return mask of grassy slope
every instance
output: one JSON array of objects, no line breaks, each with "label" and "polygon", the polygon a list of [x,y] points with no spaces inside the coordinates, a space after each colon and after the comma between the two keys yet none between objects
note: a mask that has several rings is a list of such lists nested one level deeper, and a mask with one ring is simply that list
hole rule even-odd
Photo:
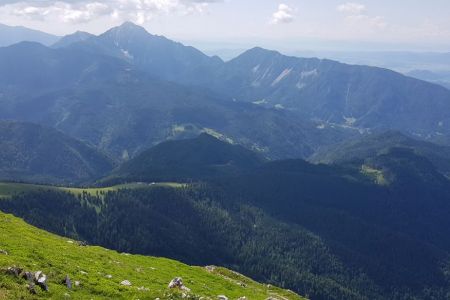
[{"label": "grassy slope", "polygon": [[[40,299],[44,298],[59,299],[139,299],[178,299],[178,295],[171,292],[167,287],[168,283],[175,277],[182,277],[186,286],[192,289],[192,295],[196,297],[209,297],[214,300],[219,295],[225,295],[231,299],[237,299],[245,295],[248,299],[266,299],[271,296],[277,299],[304,299],[291,292],[260,284],[226,269],[216,268],[212,273],[201,267],[191,267],[169,259],[122,254],[99,247],[82,247],[63,238],[33,227],[13,216],[0,213],[0,249],[8,251],[8,255],[0,254],[0,269],[15,265],[24,268],[29,271],[41,270],[48,275],[50,292],[46,293],[37,288],[39,295],[31,296],[25,286],[26,282],[0,271],[0,299]],[[70,290],[60,283],[67,274],[74,281],[80,281],[81,285]],[[131,288],[119,285],[122,280],[129,280],[132,284]],[[147,287],[149,291],[139,291],[138,287]],[[105,275],[113,275],[109,280]]]},{"label": "grassy slope", "polygon": [[68,192],[72,193],[76,195],[81,194],[84,192],[93,195],[104,192],[115,191],[122,189],[135,189],[140,188],[163,187],[182,187],[182,184],[176,183],[156,183],[151,185],[147,184],[133,183],[117,185],[109,187],[99,188],[76,188],[62,187],[46,185],[40,185],[21,183],[16,183],[0,182],[0,198],[9,197],[19,193],[35,191],[40,189],[45,190],[59,190]]}]

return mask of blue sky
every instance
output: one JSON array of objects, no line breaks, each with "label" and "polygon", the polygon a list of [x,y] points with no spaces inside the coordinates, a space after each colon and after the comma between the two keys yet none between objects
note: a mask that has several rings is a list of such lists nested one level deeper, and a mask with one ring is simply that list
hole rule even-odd
[{"label": "blue sky", "polygon": [[28,1],[0,0],[0,22],[10,25],[22,25],[61,35],[80,30],[96,33],[100,33],[127,20],[141,24],[153,33],[192,43],[242,47],[254,45],[264,45],[276,48],[297,48],[302,49],[322,47],[356,47],[385,49],[414,50],[429,50],[450,51],[450,0],[362,0],[358,1],[332,0],[130,0],[109,0],[105,1],[85,0],[40,0]]}]

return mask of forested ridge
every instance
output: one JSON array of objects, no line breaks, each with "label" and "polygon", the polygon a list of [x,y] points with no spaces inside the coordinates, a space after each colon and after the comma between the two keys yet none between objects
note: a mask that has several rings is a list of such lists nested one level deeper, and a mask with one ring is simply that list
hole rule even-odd
[{"label": "forested ridge", "polygon": [[[381,194],[389,197],[386,201],[397,201],[393,192],[365,183],[360,187],[360,195],[355,188],[349,191],[345,180],[338,178],[333,182],[300,179],[306,186],[294,186],[294,179],[276,172],[265,178],[263,173],[259,176],[240,178],[238,184],[229,178],[208,183],[199,183],[176,189],[166,188],[123,190],[95,195],[83,194],[76,196],[61,192],[43,191],[20,195],[0,203],[1,210],[16,214],[32,224],[53,232],[125,252],[170,257],[187,263],[203,265],[212,264],[227,266],[261,281],[268,282],[292,289],[313,299],[409,299],[416,297],[423,299],[442,299],[448,296],[448,238],[440,243],[432,239],[427,242],[422,240],[422,231],[415,232],[399,227],[397,223],[385,224],[391,216],[382,217],[382,208],[362,197],[368,192],[373,193],[374,202]],[[367,212],[373,209],[374,217],[368,220],[363,207],[354,204],[363,201]],[[322,190],[324,194],[317,194],[317,203],[310,194],[316,190]],[[346,204],[338,203],[345,197],[349,198]],[[327,177],[323,169],[319,178]],[[324,184],[330,191],[321,188]]]}]

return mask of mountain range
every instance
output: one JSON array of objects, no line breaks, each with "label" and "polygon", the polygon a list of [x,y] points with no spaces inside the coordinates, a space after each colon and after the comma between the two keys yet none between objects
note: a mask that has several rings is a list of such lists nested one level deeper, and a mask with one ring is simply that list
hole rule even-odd
[{"label": "mountain range", "polygon": [[40,43],[44,45],[50,46],[58,41],[60,37],[53,35],[40,31],[31,29],[21,26],[9,26],[4,24],[0,24],[0,47],[9,46],[20,42],[27,41],[36,42]]},{"label": "mountain range", "polygon": [[199,51],[151,34],[131,23],[126,23],[120,27],[112,29],[101,35],[79,43],[73,43],[71,47],[122,58],[141,70],[158,77],[183,84],[198,85],[206,87],[221,95],[226,99],[252,103],[291,111],[299,116],[318,121],[324,126],[334,125],[359,129],[396,129],[423,136],[424,138],[448,133],[449,116],[445,113],[448,109],[450,92],[438,86],[404,76],[388,70],[379,68],[344,64],[324,59],[287,57],[277,52],[258,48],[251,49],[229,62],[221,62],[217,57],[208,57]]},{"label": "mountain range", "polygon": [[[3,150],[0,157],[0,219],[8,212],[37,227],[59,235],[126,253],[166,257],[193,265],[221,265],[266,283],[290,289],[313,300],[346,299],[446,299],[450,293],[450,204],[450,90],[385,69],[345,64],[324,59],[294,57],[256,47],[227,62],[161,36],[151,34],[141,27],[128,22],[99,35],[77,32],[49,45],[28,41],[0,48],[0,144]],[[0,268],[10,267],[16,259],[27,266],[33,265],[30,249],[23,250],[27,257],[16,256],[14,247],[6,261],[0,252]],[[7,277],[7,292],[23,296],[20,279]],[[13,245],[19,243],[10,236],[11,228],[4,227],[9,233],[0,242],[0,251],[7,240]],[[61,264],[45,263],[51,273],[61,275]],[[84,285],[76,296],[95,293],[90,280],[83,291]],[[135,265],[132,279],[141,280],[140,273]],[[200,288],[195,280],[191,284],[207,296],[212,294]],[[51,287],[64,294],[52,278]],[[96,252],[88,247],[91,263]],[[54,237],[49,243],[62,246]],[[91,278],[105,287],[93,273]],[[96,249],[108,257],[106,250]],[[55,254],[47,251],[41,257]],[[0,285],[0,298],[5,295]]]},{"label": "mountain range", "polygon": [[149,33],[143,28],[129,22],[97,36],[79,33],[64,38],[55,50],[36,44],[24,43],[0,50],[0,85],[4,88],[0,101],[5,108],[0,117],[40,123],[57,128],[75,137],[86,141],[110,153],[117,158],[132,157],[147,147],[177,136],[194,136],[203,131],[214,132],[252,149],[258,149],[266,156],[272,158],[306,158],[322,147],[359,134],[393,129],[422,138],[446,143],[450,124],[450,90],[380,68],[347,65],[328,60],[306,59],[285,56],[277,52],[258,48],[252,49],[226,63],[215,57],[209,57],[195,49]]},{"label": "mountain range", "polygon": [[227,101],[221,96],[204,88],[182,85],[153,77],[118,58],[72,49],[51,49],[35,43],[24,42],[7,48],[0,49],[0,85],[3,91],[0,102],[4,108],[0,114],[0,118],[18,120],[37,123],[56,128],[78,139],[88,142],[118,158],[131,157],[148,147],[168,139],[186,136],[195,136],[200,132],[208,132],[231,139],[251,149],[259,149],[264,155],[272,158],[291,157],[308,157],[323,143],[333,143],[346,136],[357,134],[355,130],[346,130],[339,128],[319,129],[314,121],[300,119],[292,112],[260,107],[250,103]]}]

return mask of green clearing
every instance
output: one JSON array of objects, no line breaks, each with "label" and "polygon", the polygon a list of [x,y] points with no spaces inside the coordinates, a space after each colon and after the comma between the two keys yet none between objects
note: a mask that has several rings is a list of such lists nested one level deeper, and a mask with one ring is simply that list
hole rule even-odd
[{"label": "green clearing", "polygon": [[134,183],[122,184],[109,187],[95,188],[86,188],[64,187],[45,185],[41,185],[21,183],[16,183],[0,182],[0,198],[7,198],[17,194],[30,192],[38,190],[56,190],[68,192],[77,195],[84,193],[96,196],[94,195],[105,193],[122,189],[133,189],[148,188],[161,187],[180,188],[184,186],[184,184],[168,182],[156,183]]},{"label": "green clearing", "polygon": [[[181,299],[181,293],[168,289],[168,283],[175,277],[182,277],[185,285],[192,290],[186,299],[217,299],[217,295],[225,295],[230,299],[237,299],[244,296],[256,300],[269,298],[282,300],[287,299],[303,299],[292,292],[271,286],[257,283],[241,275],[223,268],[215,268],[211,270],[201,267],[193,267],[168,259],[124,254],[94,246],[81,247],[74,241],[54,235],[29,225],[20,219],[0,212],[0,249],[7,251],[8,255],[0,254],[0,299],[146,299]],[[4,270],[11,266],[17,266],[33,272],[41,270],[48,276],[49,293],[36,288],[38,295],[31,295],[27,290],[25,280],[6,274]],[[71,277],[72,282],[79,281],[80,285],[69,290],[66,286],[61,283],[67,274]],[[127,287],[119,284],[124,280],[129,280],[133,286]]]},{"label": "green clearing", "polygon": [[375,169],[367,165],[362,165],[361,170],[362,173],[366,176],[370,177],[376,184],[381,185],[388,185],[389,183],[385,177],[382,171],[380,170]]}]

